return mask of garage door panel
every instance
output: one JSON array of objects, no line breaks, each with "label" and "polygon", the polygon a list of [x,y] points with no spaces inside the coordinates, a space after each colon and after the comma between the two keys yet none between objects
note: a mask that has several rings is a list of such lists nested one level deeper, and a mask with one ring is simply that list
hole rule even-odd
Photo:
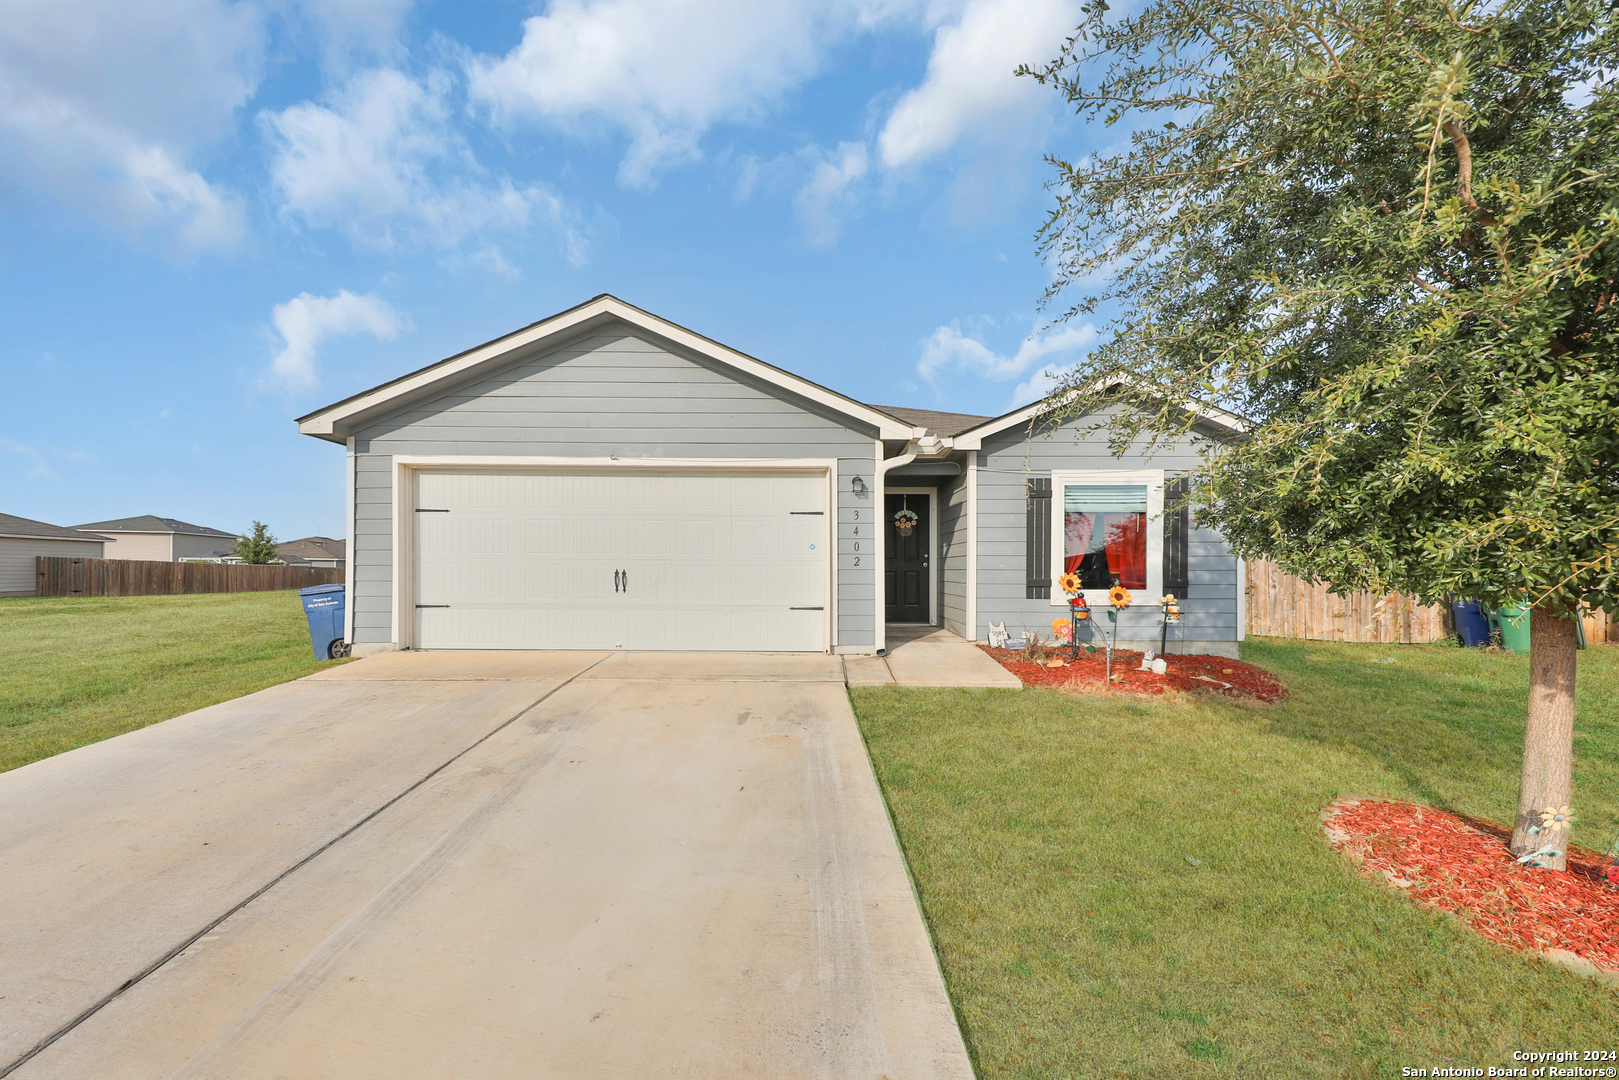
[{"label": "garage door panel", "polygon": [[[417,474],[417,506],[449,512],[417,515],[417,603],[436,605],[417,612],[418,646],[424,648],[592,648],[822,650],[829,577],[825,474],[625,473],[508,472],[500,475],[449,471]],[[615,570],[627,573],[627,589],[615,591]]]}]

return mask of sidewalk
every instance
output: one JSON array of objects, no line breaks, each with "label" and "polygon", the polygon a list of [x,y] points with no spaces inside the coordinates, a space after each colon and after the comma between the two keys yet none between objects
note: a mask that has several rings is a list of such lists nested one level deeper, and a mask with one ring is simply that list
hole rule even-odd
[{"label": "sidewalk", "polygon": [[843,656],[846,686],[896,686],[979,687],[1021,689],[1022,682],[976,646],[948,630],[930,626],[889,626],[887,635],[889,648],[886,656]]}]

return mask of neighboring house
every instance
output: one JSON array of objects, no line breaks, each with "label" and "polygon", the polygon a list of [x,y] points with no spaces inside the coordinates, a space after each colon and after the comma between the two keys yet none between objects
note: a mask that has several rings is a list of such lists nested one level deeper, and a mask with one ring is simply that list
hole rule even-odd
[{"label": "neighboring house", "polygon": [[135,517],[83,524],[74,528],[105,535],[108,541],[105,558],[151,561],[179,561],[194,560],[225,561],[232,557],[232,546],[237,539],[236,534],[162,517],[145,515]]},{"label": "neighboring house", "polygon": [[1171,650],[1235,654],[1242,627],[1239,565],[1219,537],[1178,514],[1162,517],[1166,485],[1199,462],[1199,444],[1241,429],[1236,417],[1199,409],[1191,438],[1116,460],[1090,418],[1044,432],[1038,404],[995,419],[862,404],[608,296],[602,297],[300,418],[301,432],[346,446],[353,564],[348,576],[347,637],[358,655],[395,648],[569,648],[872,652],[885,649],[889,623],[932,623],[984,641],[991,621],[1046,637],[1067,608],[1053,581],[1069,566],[1086,577],[1087,597],[1099,614],[1112,576],[1124,576],[1137,602],[1120,617],[1120,642],[1157,643],[1161,622],[1156,601],[1167,587],[1183,598],[1184,622],[1170,633]]},{"label": "neighboring house", "polygon": [[75,529],[65,528],[0,512],[0,597],[33,596],[36,592],[36,556],[65,556],[83,558],[101,558],[108,538],[88,535]]},{"label": "neighboring house", "polygon": [[314,536],[297,540],[284,542],[277,545],[278,555],[288,565],[305,565],[319,567],[344,568],[346,564],[346,541],[326,537]]}]

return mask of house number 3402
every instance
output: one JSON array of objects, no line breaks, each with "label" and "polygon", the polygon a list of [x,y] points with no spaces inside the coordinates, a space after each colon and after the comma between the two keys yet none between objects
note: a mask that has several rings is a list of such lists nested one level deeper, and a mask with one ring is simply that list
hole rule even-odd
[{"label": "house number 3402", "polygon": [[[861,566],[861,556],[858,554],[854,554],[852,564],[855,568]],[[860,528],[859,524],[853,524],[851,532],[851,536],[858,537],[860,534]],[[852,551],[856,553],[860,552],[861,548],[860,542],[857,540],[852,543]],[[857,510],[852,510],[852,517],[855,522],[860,521],[861,511]]]}]

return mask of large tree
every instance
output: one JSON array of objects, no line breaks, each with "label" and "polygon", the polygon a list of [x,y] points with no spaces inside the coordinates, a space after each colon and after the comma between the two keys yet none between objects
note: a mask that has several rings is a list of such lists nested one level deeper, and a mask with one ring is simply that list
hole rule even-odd
[{"label": "large tree", "polygon": [[1619,32],[1612,0],[1518,0],[1473,4],[1426,0],[1155,0],[1119,19],[1097,0],[1056,61],[1026,74],[1059,89],[1108,147],[1076,163],[1055,158],[1057,202],[1039,238],[1057,273],[1046,300],[1057,319],[1115,311],[1111,331],[1051,400],[1068,414],[1128,398],[1137,408],[1111,410],[1116,441],[1184,431],[1187,400],[1219,400],[1252,421],[1247,433],[1210,457],[1195,486],[1200,518],[1223,531],[1239,554],[1274,558],[1288,572],[1346,590],[1404,591],[1435,603],[1450,595],[1531,605],[1532,658],[1522,786],[1511,850],[1534,864],[1563,869],[1571,779],[1577,612],[1581,605],[1619,608],[1619,88]]}]

